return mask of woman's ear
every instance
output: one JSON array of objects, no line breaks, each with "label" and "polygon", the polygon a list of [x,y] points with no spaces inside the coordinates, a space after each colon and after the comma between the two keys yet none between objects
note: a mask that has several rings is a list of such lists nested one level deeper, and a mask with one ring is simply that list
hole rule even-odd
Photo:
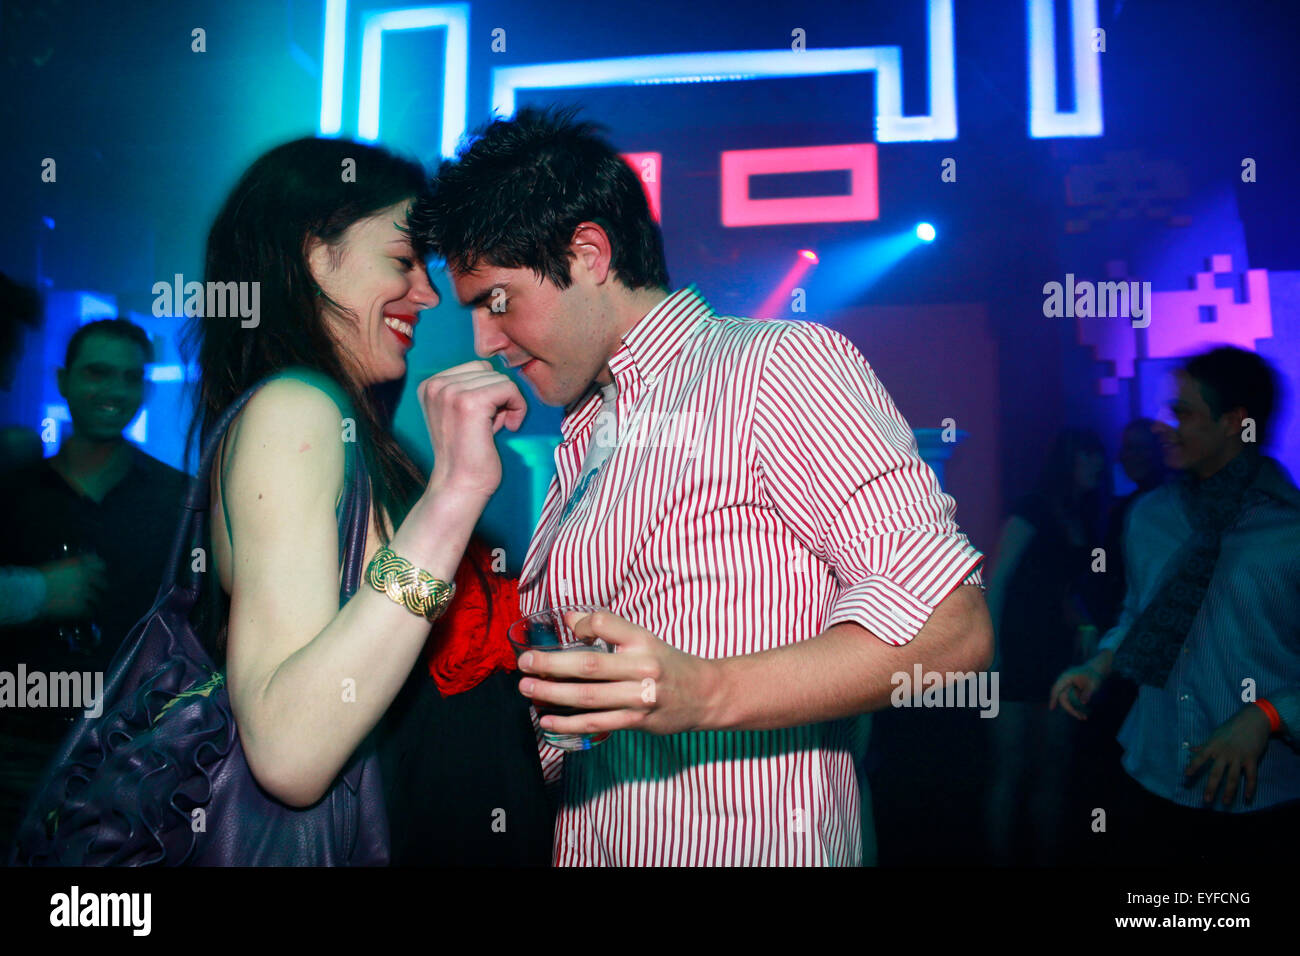
[{"label": "woman's ear", "polygon": [[307,264],[313,278],[320,287],[322,278],[332,272],[337,266],[337,259],[329,244],[316,237],[309,237],[306,241],[305,249]]}]

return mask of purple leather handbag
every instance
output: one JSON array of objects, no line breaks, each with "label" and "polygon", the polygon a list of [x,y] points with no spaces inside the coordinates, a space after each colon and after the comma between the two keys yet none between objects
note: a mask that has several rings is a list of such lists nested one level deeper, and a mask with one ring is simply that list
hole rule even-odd
[{"label": "purple leather handbag", "polygon": [[[102,712],[98,718],[79,717],[52,760],[16,835],[9,864],[46,866],[149,865],[388,865],[389,832],[377,758],[368,742],[358,749],[321,801],[307,808],[288,807],[265,792],[254,779],[242,748],[224,679],[188,619],[200,592],[190,559],[192,543],[205,541],[211,467],[220,442],[232,419],[268,378],[247,390],[225,411],[205,444],[197,475],[192,478],[164,577],[152,609],[131,631],[114,658],[105,681]],[[340,606],[355,592],[361,577],[369,514],[369,482],[362,454],[351,451],[339,514],[341,579]]]}]

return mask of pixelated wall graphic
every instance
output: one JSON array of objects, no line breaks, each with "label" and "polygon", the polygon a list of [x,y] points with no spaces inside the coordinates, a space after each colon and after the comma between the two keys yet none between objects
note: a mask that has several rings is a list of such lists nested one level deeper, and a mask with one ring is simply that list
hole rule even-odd
[{"label": "pixelated wall graphic", "polygon": [[[1148,328],[1134,328],[1128,319],[1105,317],[1076,318],[1079,345],[1091,346],[1096,360],[1113,363],[1113,372],[1098,379],[1097,388],[1099,395],[1116,395],[1120,378],[1133,379],[1138,359],[1175,358],[1219,344],[1229,344],[1255,351],[1257,340],[1273,336],[1267,269],[1247,269],[1241,282],[1234,281],[1231,255],[1219,254],[1209,257],[1206,271],[1195,273],[1190,290],[1152,291]],[[1124,262],[1108,262],[1109,279],[1127,278]]]},{"label": "pixelated wall graphic", "polygon": [[1066,174],[1066,201],[1068,206],[1077,207],[1078,215],[1065,219],[1065,231],[1072,234],[1086,232],[1097,222],[1131,221],[1140,219],[1161,221],[1171,226],[1187,226],[1191,220],[1187,215],[1172,215],[1170,203],[1188,197],[1188,180],[1182,168],[1170,160],[1144,160],[1140,150],[1107,153],[1101,164],[1072,166]]}]

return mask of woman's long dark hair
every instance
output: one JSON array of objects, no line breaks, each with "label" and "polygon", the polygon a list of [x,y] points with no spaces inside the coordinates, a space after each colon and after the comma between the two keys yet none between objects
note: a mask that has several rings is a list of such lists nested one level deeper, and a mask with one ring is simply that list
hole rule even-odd
[{"label": "woman's long dark hair", "polygon": [[[184,347],[200,368],[194,418],[189,429],[189,448],[200,447],[223,412],[243,391],[269,374],[298,365],[327,375],[347,394],[358,414],[357,444],[372,477],[372,502],[398,526],[421,492],[425,479],[391,433],[390,389],[360,387],[350,370],[356,367],[327,329],[325,308],[341,309],[321,293],[308,267],[308,249],[313,238],[336,246],[349,226],[403,200],[425,196],[429,182],[424,168],[383,149],[346,140],[303,138],[274,148],[255,161],[237,182],[211,226],[206,249],[205,280],[209,282],[258,282],[260,294],[258,324],[245,329],[238,317],[196,317],[187,329]],[[385,544],[388,536],[382,520],[379,529]]]},{"label": "woman's long dark hair", "polygon": [[[1110,475],[1105,447],[1096,432],[1087,428],[1065,427],[1057,434],[1039,476],[1035,491],[1061,516],[1076,516],[1082,521],[1088,541],[1092,544],[1099,543],[1103,527],[1104,515],[1109,497]],[[1097,488],[1085,491],[1078,487],[1075,476],[1077,457],[1081,452],[1093,452],[1101,456],[1103,465]]]}]

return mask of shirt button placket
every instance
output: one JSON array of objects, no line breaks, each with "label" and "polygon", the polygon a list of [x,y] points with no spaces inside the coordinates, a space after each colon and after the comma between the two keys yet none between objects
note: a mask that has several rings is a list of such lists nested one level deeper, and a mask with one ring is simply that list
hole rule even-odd
[{"label": "shirt button placket", "polygon": [[1178,722],[1182,738],[1180,745],[1180,749],[1182,753],[1181,765],[1184,770],[1191,760],[1191,740],[1196,734],[1195,726],[1196,722],[1194,711],[1194,705],[1191,701],[1191,695],[1185,691],[1179,690],[1176,697]]}]

